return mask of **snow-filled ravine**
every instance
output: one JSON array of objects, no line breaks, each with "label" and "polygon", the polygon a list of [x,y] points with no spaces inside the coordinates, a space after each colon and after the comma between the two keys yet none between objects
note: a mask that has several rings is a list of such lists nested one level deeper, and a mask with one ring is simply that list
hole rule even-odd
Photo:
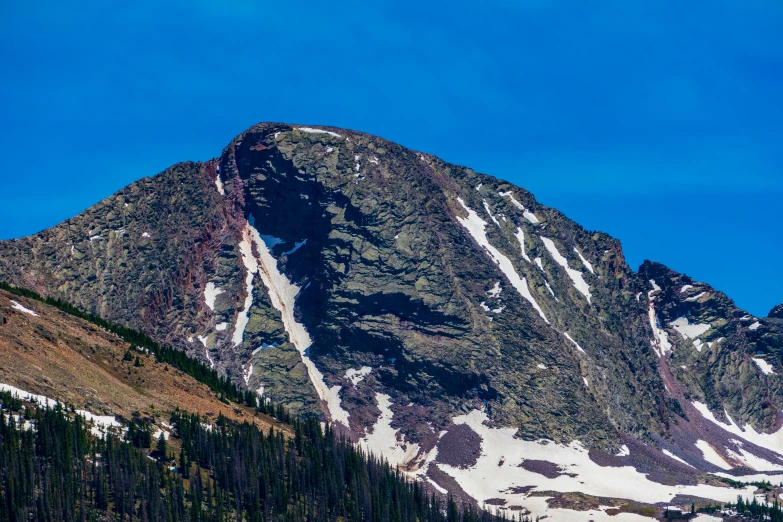
[{"label": "snow-filled ravine", "polygon": [[326,404],[331,420],[349,426],[349,413],[342,408],[339,393],[342,387],[337,385],[330,388],[325,383],[323,374],[316,367],[308,355],[308,350],[313,341],[304,326],[295,319],[295,300],[301,288],[290,282],[278,268],[277,261],[253,224],[253,220],[249,220],[245,226],[240,247],[243,263],[247,271],[246,280],[248,297],[246,299],[244,308],[237,319],[234,340],[235,345],[240,344],[248,319],[247,314],[252,304],[252,283],[254,275],[258,274],[267,290],[273,307],[280,312],[284,328],[288,334],[290,342],[296,347],[308,372],[309,377],[320,399]]}]

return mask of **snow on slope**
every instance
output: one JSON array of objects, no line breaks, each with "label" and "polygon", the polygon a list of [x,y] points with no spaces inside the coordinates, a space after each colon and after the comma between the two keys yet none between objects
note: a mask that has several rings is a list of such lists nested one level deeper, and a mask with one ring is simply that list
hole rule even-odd
[{"label": "snow on slope", "polygon": [[716,450],[712,445],[703,440],[698,440],[695,444],[698,449],[702,452],[704,460],[722,469],[727,470],[731,469],[734,467],[726,461]]},{"label": "snow on slope", "polygon": [[224,291],[211,282],[208,282],[205,287],[204,291],[205,303],[210,309],[214,311],[215,303],[216,298],[221,294],[225,292]]},{"label": "snow on slope", "polygon": [[[341,423],[349,428],[348,418],[350,414],[342,408],[339,393],[341,386],[328,387],[324,381],[324,377],[309,357],[308,350],[312,343],[312,339],[302,323],[297,321],[294,315],[295,305],[295,299],[299,292],[300,288],[291,282],[278,270],[277,263],[269,249],[254,226],[248,221],[243,232],[243,243],[246,238],[252,243],[249,249],[249,254],[254,257],[251,266],[255,263],[256,270],[267,289],[273,307],[281,313],[283,325],[289,336],[290,341],[298,350],[312,382],[320,399],[325,402],[332,421]],[[253,256],[252,246],[256,246],[257,257]],[[244,260],[245,254],[243,249],[242,254]],[[246,310],[250,308],[246,303]]]},{"label": "snow on slope", "polygon": [[346,371],[344,377],[351,382],[354,387],[360,382],[368,375],[371,373],[372,368],[368,366],[362,366],[359,370],[351,368]]},{"label": "snow on slope", "polygon": [[529,302],[544,320],[545,322],[549,323],[542,310],[533,297],[528,287],[526,278],[520,277],[514,268],[511,260],[489,243],[485,230],[487,223],[474,211],[467,206],[461,198],[456,198],[460,204],[468,213],[468,217],[464,218],[457,216],[458,221],[470,234],[479,245],[484,248],[487,253],[493,261],[506,276],[514,288],[518,291],[521,296]]},{"label": "snow on slope", "polygon": [[532,262],[528,256],[525,251],[524,233],[521,227],[518,227],[515,236],[519,242],[521,250],[522,256],[527,262]]},{"label": "snow on slope", "polygon": [[687,317],[683,316],[670,323],[670,324],[684,339],[694,339],[705,333],[711,328],[711,324],[689,323]]},{"label": "snow on slope", "polygon": [[249,321],[248,313],[253,301],[253,279],[258,270],[258,264],[252,250],[252,242],[249,230],[249,223],[243,230],[242,239],[238,245],[243,264],[246,270],[246,277],[245,281],[246,287],[246,295],[243,309],[239,314],[235,323],[235,329],[232,337],[232,341],[235,347],[240,345],[243,340],[244,331]]},{"label": "snow on slope", "polygon": [[[590,460],[588,450],[578,440],[566,445],[543,440],[529,441],[515,438],[516,428],[491,428],[484,424],[488,419],[485,413],[473,409],[471,413],[453,418],[454,424],[465,424],[481,437],[481,454],[475,465],[466,469],[438,463],[440,469],[455,479],[463,490],[481,503],[489,499],[501,498],[511,505],[523,506],[532,512],[533,516],[554,515],[540,497],[528,496],[538,491],[577,492],[602,497],[631,499],[639,502],[652,503],[670,502],[676,495],[691,495],[722,502],[734,501],[738,493],[749,495],[756,489],[752,485],[743,490],[705,485],[665,485],[650,480],[631,466],[603,467]],[[548,478],[520,466],[525,459],[550,462],[558,466],[564,473],[554,478]],[[580,520],[597,519],[584,513],[560,509],[554,520]],[[534,485],[533,489],[522,493],[519,488]]]},{"label": "snow on slope", "polygon": [[327,134],[334,137],[339,138],[343,137],[339,134],[331,131],[308,127],[299,127],[295,130],[297,130],[308,133],[319,134]]},{"label": "snow on slope", "polygon": [[585,259],[581,252],[575,247],[574,247],[573,251],[575,251],[585,267],[590,272],[594,274],[594,269],[591,263]]},{"label": "snow on slope", "polygon": [[648,292],[648,316],[651,328],[655,338],[650,342],[656,354],[660,357],[664,355],[672,350],[672,345],[668,338],[668,333],[659,327],[658,321],[654,304],[655,297],[651,294],[661,290],[654,280],[650,280],[653,289]]},{"label": "snow on slope", "polygon": [[37,313],[25,307],[16,301],[14,300],[9,301],[12,303],[12,308],[29,315],[33,316],[38,317]]},{"label": "snow on slope", "polygon": [[553,241],[547,237],[540,236],[546,248],[557,264],[564,268],[576,289],[584,295],[589,303],[591,302],[591,295],[589,290],[589,286],[585,281],[581,272],[573,269],[569,266],[566,258],[561,255]]},{"label": "snow on slope", "polygon": [[420,448],[418,444],[398,441],[398,430],[391,427],[393,415],[391,408],[391,399],[387,394],[376,393],[376,401],[381,414],[372,427],[372,431],[359,441],[359,445],[364,451],[372,453],[377,456],[383,456],[391,466],[403,466],[411,462],[417,456]]},{"label": "snow on slope", "polygon": [[725,411],[724,413],[729,423],[726,424],[718,420],[709,409],[707,405],[697,401],[692,401],[693,405],[703,417],[723,429],[735,435],[744,440],[769,450],[783,457],[783,428],[774,433],[768,434],[757,432],[751,425],[747,424],[744,428],[740,428]]},{"label": "snow on slope", "polygon": [[[86,410],[76,410],[75,412],[86,420],[92,422],[94,426],[91,431],[96,436],[104,436],[107,428],[122,428],[121,423],[113,416],[96,415]],[[34,402],[48,408],[54,408],[59,402],[42,395],[37,395],[4,383],[0,383],[0,391],[8,392],[22,400],[29,402]],[[65,408],[67,408],[66,404],[60,403]]]},{"label": "snow on slope", "polygon": [[764,359],[756,358],[752,358],[753,362],[759,367],[762,372],[766,375],[774,374],[773,368],[771,364]]}]

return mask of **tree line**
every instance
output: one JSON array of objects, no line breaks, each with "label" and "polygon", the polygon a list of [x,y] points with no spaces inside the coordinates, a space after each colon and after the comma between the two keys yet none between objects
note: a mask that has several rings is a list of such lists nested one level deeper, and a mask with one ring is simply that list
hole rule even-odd
[{"label": "tree line", "polygon": [[96,520],[188,522],[234,521],[263,522],[498,522],[504,519],[468,505],[459,506],[452,498],[442,501],[384,461],[365,453],[327,428],[323,431],[315,418],[293,418],[291,437],[271,428],[266,432],[249,423],[235,424],[221,416],[213,426],[197,415],[176,411],[170,419],[173,430],[170,442],[161,434],[153,448],[146,427],[133,424],[125,434],[110,431],[104,438],[91,434],[91,425],[59,404],[52,409],[24,405],[7,393],[0,394],[0,522],[43,521],[89,521]]}]

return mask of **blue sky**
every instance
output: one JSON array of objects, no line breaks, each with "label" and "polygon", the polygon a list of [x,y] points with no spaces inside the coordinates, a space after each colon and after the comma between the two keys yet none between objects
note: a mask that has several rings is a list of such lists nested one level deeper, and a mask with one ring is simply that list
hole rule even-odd
[{"label": "blue sky", "polygon": [[139,178],[153,174],[178,161],[215,157],[232,137],[259,120],[335,125],[373,133],[516,183],[586,226],[620,237],[633,268],[649,257],[721,289],[754,314],[763,315],[783,298],[781,203],[783,192],[783,3],[772,1],[576,1],[536,0],[327,2],[175,1],[100,2],[85,0],[78,5],[51,1],[4,2],[0,9],[5,28],[0,35],[0,149],[1,155],[0,238],[19,237],[58,223]]}]

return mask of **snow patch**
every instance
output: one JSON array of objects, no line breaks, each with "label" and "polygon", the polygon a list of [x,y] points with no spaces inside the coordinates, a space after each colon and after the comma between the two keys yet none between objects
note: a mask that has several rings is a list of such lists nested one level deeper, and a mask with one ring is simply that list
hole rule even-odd
[{"label": "snow patch", "polygon": [[310,127],[299,127],[295,129],[307,133],[320,134],[327,134],[334,137],[339,138],[343,137],[339,134],[334,132],[314,128]]},{"label": "snow patch", "polygon": [[729,423],[726,424],[718,420],[704,403],[695,401],[691,403],[703,417],[723,429],[737,436],[741,439],[767,449],[779,455],[783,456],[783,428],[774,433],[769,434],[757,432],[751,425],[746,424],[744,428],[740,428],[732,419],[726,411],[723,411]]},{"label": "snow patch", "polygon": [[537,368],[540,369],[548,369],[546,368],[548,367],[543,364],[539,363],[538,365],[537,363]]},{"label": "snow patch", "polygon": [[[95,435],[100,437],[105,436],[106,428],[122,428],[121,423],[113,416],[96,415],[86,410],[77,410],[74,412],[95,425],[90,431]],[[11,395],[27,402],[34,402],[48,409],[53,408],[59,403],[65,409],[66,405],[42,395],[37,395],[4,383],[0,383],[0,391],[12,393]]]},{"label": "snow patch", "polygon": [[224,291],[211,282],[208,282],[205,287],[204,291],[205,301],[206,305],[212,310],[214,311],[215,301],[218,295],[224,293]]},{"label": "snow patch", "polygon": [[759,367],[762,372],[766,375],[774,374],[773,368],[771,364],[764,359],[756,358],[752,358],[753,362]]},{"label": "snow patch", "polygon": [[487,203],[486,200],[483,200],[483,205],[487,214],[488,214],[494,223],[500,228],[500,224],[497,219],[493,216]]},{"label": "snow patch", "polygon": [[591,295],[589,290],[589,286],[584,280],[581,272],[573,269],[569,266],[566,258],[562,256],[551,239],[540,236],[546,248],[557,264],[564,268],[576,289],[584,295],[589,303],[591,302]]},{"label": "snow patch", "polygon": [[589,387],[589,385],[588,381],[586,377],[583,377],[583,380],[585,387]]},{"label": "snow patch", "polygon": [[345,378],[351,382],[354,387],[366,377],[371,372],[372,368],[367,366],[364,366],[359,369],[350,369],[346,370],[345,374]]},{"label": "snow patch", "polygon": [[748,327],[749,330],[754,330],[758,329],[761,325],[761,323],[757,321]]},{"label": "snow patch", "polygon": [[253,301],[253,280],[254,276],[258,271],[258,263],[252,251],[252,242],[249,230],[250,224],[243,229],[242,239],[238,245],[243,264],[247,272],[245,280],[246,288],[246,296],[243,309],[239,314],[236,321],[232,341],[235,347],[240,345],[243,341],[244,331],[249,321],[248,313]]},{"label": "snow patch", "polygon": [[680,293],[686,293],[689,289],[693,288],[693,285],[687,284],[681,288]]},{"label": "snow patch", "polygon": [[654,304],[654,299],[650,298],[648,309],[648,316],[650,324],[654,337],[651,341],[651,344],[654,350],[659,357],[663,356],[672,350],[672,345],[668,338],[668,333],[659,327],[658,321]]},{"label": "snow patch", "polygon": [[372,427],[372,431],[359,441],[359,446],[366,452],[385,458],[392,467],[397,466],[403,467],[414,459],[419,452],[420,446],[414,443],[406,443],[398,440],[399,430],[391,428],[391,423],[393,416],[391,399],[387,394],[376,393],[375,397],[381,414]]},{"label": "snow patch", "polygon": [[594,274],[595,273],[592,264],[586,260],[580,251],[575,247],[574,248],[574,253],[575,251],[583,264],[588,270],[590,272]]},{"label": "snow patch", "polygon": [[530,257],[525,253],[524,233],[520,226],[514,236],[517,238],[520,245],[522,256],[527,262],[531,262]]},{"label": "snow patch", "polygon": [[142,237],[149,238],[152,236],[147,232],[143,232],[145,233],[142,233]]},{"label": "snow patch", "polygon": [[222,322],[216,325],[216,330],[219,331],[223,331],[227,329],[228,323],[226,322]]},{"label": "snow patch", "polygon": [[224,186],[222,182],[219,174],[216,175],[215,183],[218,191],[221,195],[225,195]]},{"label": "snow patch", "polygon": [[35,312],[25,307],[16,301],[14,300],[9,301],[12,303],[12,308],[29,315],[37,317],[40,316]]},{"label": "snow patch", "polygon": [[[722,502],[734,502],[738,493],[752,493],[754,486],[741,490],[705,485],[665,485],[652,481],[631,466],[602,467],[590,459],[588,449],[579,441],[561,444],[546,440],[526,441],[515,437],[516,428],[490,428],[484,423],[488,421],[486,413],[475,410],[468,414],[452,418],[454,423],[467,425],[481,437],[481,453],[475,465],[465,469],[438,463],[439,468],[453,478],[464,491],[480,503],[492,498],[502,498],[509,505],[520,505],[532,512],[531,517],[547,515],[553,520],[618,520],[624,520],[613,517],[595,517],[596,511],[586,512],[549,508],[545,497],[530,496],[542,491],[579,492],[597,497],[624,498],[646,503],[669,503],[677,495],[690,495]],[[525,459],[547,461],[559,467],[563,474],[551,479],[520,467]],[[515,492],[514,487],[536,485],[529,492]]]},{"label": "snow patch", "polygon": [[492,298],[497,298],[501,292],[502,290],[501,286],[499,281],[497,282],[496,282],[493,288],[487,292],[487,295]]},{"label": "snow patch", "polygon": [[536,257],[534,260],[535,263],[539,268],[543,273],[544,269],[542,263],[542,261],[540,257]]},{"label": "snow patch", "polygon": [[523,215],[527,220],[533,224],[539,224],[540,222],[536,216],[533,213],[526,209],[525,211],[524,209]]},{"label": "snow patch", "polygon": [[501,192],[497,193],[502,197],[507,198],[509,198],[512,204],[519,209],[524,211],[525,207],[518,201],[517,201],[512,192],[508,191],[506,192]]},{"label": "snow patch", "polygon": [[509,198],[512,204],[519,209],[523,211],[523,216],[530,222],[534,224],[539,224],[540,222],[536,216],[531,212],[524,207],[519,201],[517,201],[511,192],[507,191],[508,192],[499,192],[499,196]]},{"label": "snow patch", "polygon": [[249,381],[253,373],[253,366],[252,362],[251,362],[246,370],[243,371],[243,378],[246,386],[249,386]]},{"label": "snow patch", "polygon": [[614,456],[621,457],[625,457],[630,455],[630,450],[627,445],[622,445],[619,452]]},{"label": "snow patch", "polygon": [[545,322],[549,323],[540,307],[531,294],[528,286],[526,278],[522,277],[516,272],[510,259],[503,254],[490,244],[486,236],[485,228],[487,224],[484,220],[479,217],[477,213],[465,205],[462,199],[458,198],[457,200],[468,213],[468,217],[464,218],[457,216],[458,221],[470,234],[474,239],[486,252],[489,256],[498,266],[521,296],[529,302],[539,314]]},{"label": "snow patch", "polygon": [[546,287],[556,302],[559,302],[559,300],[555,295],[548,281],[545,280],[544,282]]},{"label": "snow patch", "polygon": [[689,323],[687,317],[683,316],[670,323],[670,324],[684,339],[694,339],[704,334],[711,328],[710,324]]},{"label": "snow patch", "polygon": [[726,470],[734,468],[715,450],[715,448],[704,440],[699,439],[695,444],[698,449],[702,452],[704,460],[722,469]]},{"label": "snow patch", "polygon": [[693,302],[697,301],[706,294],[706,292],[702,292],[697,295],[685,299],[686,302]]},{"label": "snow patch", "polygon": [[570,335],[566,332],[563,334],[569,341],[575,345],[575,346],[580,352],[585,353],[585,351]]}]

